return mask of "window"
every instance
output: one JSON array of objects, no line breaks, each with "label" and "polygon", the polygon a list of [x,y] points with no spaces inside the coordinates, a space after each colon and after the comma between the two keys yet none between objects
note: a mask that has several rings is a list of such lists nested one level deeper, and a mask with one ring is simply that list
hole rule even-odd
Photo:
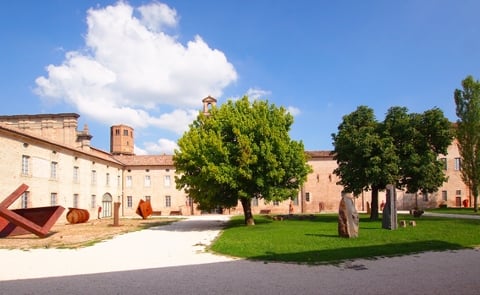
[{"label": "window", "polygon": [[123,130],[123,134],[124,136],[128,136],[129,134],[128,135],[128,130],[124,129],[126,130]]},{"label": "window", "polygon": [[274,200],[273,203],[274,206],[279,206],[279,201],[278,200]]},{"label": "window", "polygon": [[423,196],[423,201],[427,202],[428,200],[428,193],[424,193],[422,194]]},{"label": "window", "polygon": [[50,205],[52,206],[56,206],[57,204],[57,193],[51,193],[50,200]]},{"label": "window", "polygon": [[171,183],[171,180],[170,175],[166,175],[165,177],[164,175],[164,186],[166,187],[170,187]]},{"label": "window", "polygon": [[165,196],[165,207],[171,207],[171,196]]},{"label": "window", "polygon": [[96,185],[97,181],[97,177],[96,170],[92,170],[91,173],[91,183],[92,185]]},{"label": "window", "polygon": [[442,162],[443,166],[443,170],[447,170],[447,158],[441,158],[440,161]]},{"label": "window", "polygon": [[310,202],[310,196],[311,198],[310,193],[311,192],[306,192],[305,195],[305,200],[306,202]]},{"label": "window", "polygon": [[126,187],[131,187],[132,185],[132,176],[127,176],[126,179]]},{"label": "window", "polygon": [[150,202],[151,202],[151,196],[145,196],[145,201]]},{"label": "window", "polygon": [[132,208],[133,206],[133,201],[132,196],[127,196],[127,206],[128,208]]},{"label": "window", "polygon": [[24,192],[22,195],[21,200],[21,208],[28,208],[28,194],[29,194],[28,192]]},{"label": "window", "polygon": [[442,199],[443,201],[447,201],[448,197],[447,192],[445,189],[443,192],[442,190]]},{"label": "window", "polygon": [[189,207],[193,206],[193,199],[191,197],[187,197],[187,206],[191,206]]},{"label": "window", "polygon": [[73,169],[73,181],[76,183],[80,182],[79,181],[79,168],[78,166],[74,166]]},{"label": "window", "polygon": [[115,129],[115,135],[120,135],[120,130],[119,129]]},{"label": "window", "polygon": [[457,196],[461,196],[461,190],[456,190],[456,194]]},{"label": "window", "polygon": [[22,175],[28,175],[29,173],[29,158],[31,157],[24,155],[22,157]]},{"label": "window", "polygon": [[96,208],[97,204],[96,203],[96,195],[91,195],[91,207],[92,209]]},{"label": "window", "polygon": [[150,175],[145,175],[144,182],[144,186],[146,187],[150,187],[151,185],[151,180]]},{"label": "window", "polygon": [[258,207],[258,198],[257,197],[253,197],[252,200],[252,206]]},{"label": "window", "polygon": [[73,206],[74,208],[78,208],[79,204],[79,196],[78,194],[74,194],[73,197]]},{"label": "window", "polygon": [[106,173],[106,186],[109,186],[110,184],[110,174],[108,173]]},{"label": "window", "polygon": [[458,171],[461,170],[461,158],[455,158],[454,170]]},{"label": "window", "polygon": [[57,162],[51,162],[51,171],[50,171],[51,173],[50,178],[52,179],[56,179],[57,177]]}]

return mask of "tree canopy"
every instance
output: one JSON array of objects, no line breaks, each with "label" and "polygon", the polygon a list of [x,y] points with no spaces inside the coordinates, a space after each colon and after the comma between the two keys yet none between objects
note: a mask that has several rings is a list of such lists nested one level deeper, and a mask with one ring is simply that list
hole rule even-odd
[{"label": "tree canopy", "polygon": [[471,75],[462,81],[463,90],[457,89],[454,92],[454,98],[456,106],[456,114],[458,118],[456,126],[456,137],[460,154],[462,159],[461,171],[462,175],[462,179],[465,183],[473,196],[474,204],[474,211],[478,212],[478,199],[480,180],[480,82],[475,80]]},{"label": "tree canopy", "polygon": [[271,201],[279,201],[296,197],[310,170],[302,142],[290,139],[289,132],[294,118],[283,107],[279,108],[267,101],[255,100],[252,104],[246,96],[241,99],[236,101],[230,100],[218,107],[214,106],[208,114],[200,113],[189,129],[178,141],[179,149],[175,150],[174,159],[177,174],[176,181],[178,189],[184,189],[202,209],[209,209],[219,206],[226,208],[235,207],[240,200],[243,208],[246,224],[253,225],[254,221],[251,209],[251,199],[256,198]]},{"label": "tree canopy", "polygon": [[415,113],[408,114],[408,109],[401,107],[392,107],[387,113],[385,120],[383,124],[386,136],[392,136],[397,154],[399,158],[400,176],[396,184],[398,188],[403,188],[409,193],[414,193],[421,192],[425,194],[435,192],[447,180],[443,168],[443,163],[438,159],[439,154],[447,155],[447,149],[452,141],[452,137],[451,124],[440,109],[436,108],[428,110],[421,114]]},{"label": "tree canopy", "polygon": [[358,194],[365,190],[372,190],[371,211],[371,219],[378,219],[378,192],[385,189],[386,185],[392,184],[411,193],[415,193],[419,191],[426,193],[436,191],[446,179],[445,175],[442,169],[443,164],[438,158],[438,154],[446,154],[447,148],[452,140],[450,122],[444,116],[442,111],[436,107],[421,114],[409,113],[406,107],[393,107],[389,109],[383,122],[377,121],[371,108],[364,106],[359,106],[357,110],[343,117],[343,122],[339,125],[337,134],[332,134],[334,149],[334,158],[338,164],[338,168],[333,172],[340,177],[339,184],[343,185],[346,191]]},{"label": "tree canopy", "polygon": [[337,134],[332,134],[334,149],[334,158],[337,162],[338,166],[333,172],[341,178],[338,184],[343,185],[346,192],[353,192],[356,196],[365,190],[372,190],[371,211],[371,219],[378,219],[378,191],[384,189],[386,185],[395,181],[398,177],[399,168],[398,164],[398,160],[392,138],[383,136],[380,131],[380,125],[376,120],[373,110],[366,106],[359,106],[357,110],[343,117],[343,122],[339,125]]}]

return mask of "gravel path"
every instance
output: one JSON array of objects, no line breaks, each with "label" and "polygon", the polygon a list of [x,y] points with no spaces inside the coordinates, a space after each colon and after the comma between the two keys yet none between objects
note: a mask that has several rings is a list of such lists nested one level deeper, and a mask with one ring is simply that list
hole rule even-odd
[{"label": "gravel path", "polygon": [[0,259],[2,267],[0,269],[0,281],[17,279],[49,277],[131,270],[206,263],[212,262],[230,261],[234,259],[205,252],[205,246],[210,244],[217,236],[225,223],[229,220],[229,216],[217,215],[203,215],[192,217],[186,220],[177,222],[164,226],[156,227],[136,232],[121,235],[89,247],[76,249],[34,249],[26,251],[22,250],[8,250],[0,249]]}]

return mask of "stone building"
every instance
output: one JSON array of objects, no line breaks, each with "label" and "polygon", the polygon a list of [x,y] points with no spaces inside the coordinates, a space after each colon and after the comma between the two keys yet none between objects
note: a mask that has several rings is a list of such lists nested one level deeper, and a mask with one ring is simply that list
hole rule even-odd
[{"label": "stone building", "polygon": [[[175,188],[175,168],[171,155],[134,155],[134,129],[125,125],[116,125],[111,127],[110,152],[103,151],[90,145],[92,136],[85,124],[82,131],[78,129],[78,114],[73,113],[51,114],[0,116],[0,157],[1,161],[0,178],[0,201],[7,196],[23,183],[29,186],[28,191],[9,208],[13,209],[60,205],[66,208],[72,207],[85,209],[89,211],[91,218],[113,216],[113,202],[121,202],[120,216],[134,216],[139,200],[150,200],[154,213],[160,215],[180,214],[184,215],[201,214],[186,193]],[[252,200],[252,209],[254,214],[269,212],[273,214],[288,214],[290,202],[295,213],[337,212],[340,199],[342,187],[337,185],[338,179],[333,172],[337,165],[330,151],[308,151],[309,163],[313,169],[297,196],[288,201],[267,203],[262,200]],[[397,209],[408,210],[415,207],[423,208],[434,207],[444,204],[450,207],[461,206],[466,198],[471,205],[471,197],[460,176],[460,157],[455,142],[449,148],[447,156],[442,156],[448,180],[436,193],[427,196],[407,194],[401,191],[397,192]],[[366,211],[370,197],[370,192],[364,192],[354,200],[358,211]],[[217,102],[214,98],[208,97],[203,100],[204,112],[208,113],[209,107]],[[243,214],[240,203],[237,207],[222,211],[228,214]],[[380,193],[380,202],[385,199],[385,193]]]}]

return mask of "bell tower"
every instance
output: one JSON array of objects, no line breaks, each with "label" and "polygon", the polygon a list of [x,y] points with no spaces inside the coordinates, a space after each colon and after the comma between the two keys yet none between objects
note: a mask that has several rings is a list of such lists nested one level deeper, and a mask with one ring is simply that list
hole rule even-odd
[{"label": "bell tower", "polygon": [[116,155],[134,155],[134,131],[131,127],[124,125],[115,125],[111,127],[110,150],[111,154]]},{"label": "bell tower", "polygon": [[203,104],[203,112],[205,115],[209,115],[210,113],[209,111],[211,107],[216,105],[217,100],[214,98],[210,96],[208,96],[202,100]]}]

